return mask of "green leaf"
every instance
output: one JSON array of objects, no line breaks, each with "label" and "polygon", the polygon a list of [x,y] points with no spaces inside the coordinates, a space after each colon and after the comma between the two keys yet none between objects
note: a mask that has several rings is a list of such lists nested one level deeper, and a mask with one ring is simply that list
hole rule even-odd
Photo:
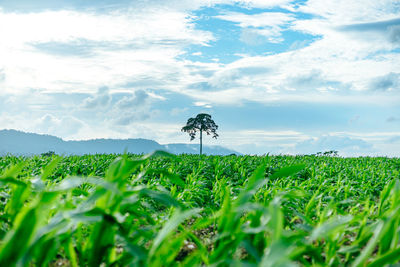
[{"label": "green leaf", "polygon": [[28,209],[27,211],[19,214],[16,219],[14,226],[12,230],[8,232],[5,238],[2,242],[0,249],[0,266],[10,266],[15,265],[18,261],[23,256],[29,245],[34,235],[36,226],[37,218],[36,209]]},{"label": "green leaf", "polygon": [[154,254],[162,242],[183,222],[187,219],[197,214],[202,210],[197,208],[198,209],[185,210],[187,211],[176,210],[172,216],[166,223],[163,227],[159,232],[154,240],[154,241],[150,250],[150,255],[154,255]]},{"label": "green leaf", "polygon": [[0,178],[0,185],[4,185],[11,184],[19,186],[26,187],[27,185],[26,183],[20,180],[16,179],[12,177],[7,177],[3,178]]},{"label": "green leaf", "polygon": [[318,226],[313,230],[311,234],[310,241],[318,240],[322,238],[326,238],[330,236],[332,234],[338,232],[339,232],[354,218],[350,215],[345,215],[347,216],[340,216],[332,218]]},{"label": "green leaf", "polygon": [[393,250],[392,250],[378,257],[373,261],[368,264],[368,267],[378,267],[385,266],[389,264],[394,264],[399,262],[400,260],[400,248],[398,248]]},{"label": "green leaf", "polygon": [[184,208],[184,205],[180,202],[178,201],[167,193],[158,191],[152,190],[145,188],[144,188],[140,190],[140,195],[144,195],[147,196],[156,201],[162,203],[168,207],[171,206],[179,207],[180,208]]},{"label": "green leaf", "polygon": [[299,165],[294,165],[286,167],[284,167],[280,169],[276,172],[272,174],[269,178],[270,180],[274,180],[274,179],[287,177],[299,172],[305,168],[305,165],[303,164],[297,164]]},{"label": "green leaf", "polygon": [[152,174],[161,174],[165,177],[173,184],[183,187],[185,187],[186,184],[185,183],[179,176],[180,175],[175,174],[163,169],[150,169],[146,170],[146,173],[151,175]]},{"label": "green leaf", "polygon": [[366,247],[363,249],[361,253],[356,259],[352,265],[354,267],[359,267],[364,266],[365,263],[368,258],[375,248],[379,241],[381,234],[381,233],[384,228],[384,223],[380,220],[376,225],[373,234]]},{"label": "green leaf", "polygon": [[46,180],[52,173],[56,168],[59,163],[61,162],[62,158],[62,157],[57,156],[43,169],[41,177],[42,180]]},{"label": "green leaf", "polygon": [[269,223],[272,233],[272,241],[276,241],[279,240],[282,234],[283,229],[284,225],[284,221],[283,214],[278,204],[273,202],[270,204],[269,211],[270,219]]},{"label": "green leaf", "polygon": [[21,161],[21,162],[8,168],[0,175],[0,179],[2,180],[6,178],[16,178],[18,175],[27,164],[29,162],[25,161]]},{"label": "green leaf", "polygon": [[281,240],[276,242],[275,242],[265,250],[265,253],[261,261],[260,266],[267,267],[283,266],[288,267],[294,267],[298,265],[293,262],[292,263],[289,256],[293,250],[293,247],[289,244]]},{"label": "green leaf", "polygon": [[123,155],[123,157],[119,157],[112,162],[107,170],[105,174],[105,180],[109,181],[110,182],[115,182],[120,185],[120,186],[125,184],[125,180],[139,167],[145,162],[145,159],[133,160],[127,158],[127,155]]},{"label": "green leaf", "polygon": [[265,162],[264,162],[253,172],[249,179],[245,189],[240,193],[235,204],[238,206],[242,205],[248,202],[258,190],[259,189],[265,184],[266,184],[267,180],[265,177],[266,167],[267,163]]},{"label": "green leaf", "polygon": [[70,177],[63,180],[52,188],[52,191],[67,191],[71,189],[75,189],[82,185],[87,183],[88,184],[96,185],[106,189],[116,194],[121,194],[121,192],[116,185],[103,179],[99,178],[91,177],[87,178],[75,177]]}]

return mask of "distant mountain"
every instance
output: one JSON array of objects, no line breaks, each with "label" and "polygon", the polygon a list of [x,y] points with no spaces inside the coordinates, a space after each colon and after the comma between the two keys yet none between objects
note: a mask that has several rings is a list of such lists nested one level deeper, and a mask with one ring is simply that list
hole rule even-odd
[{"label": "distant mountain", "polygon": [[[177,143],[179,144],[168,144],[164,145],[165,149],[170,152],[176,154],[198,154],[199,152],[199,144],[181,144]],[[240,153],[237,152],[226,148],[221,146],[203,146],[203,152],[204,154],[213,155],[226,155],[235,154],[239,155]]]},{"label": "distant mountain", "polygon": [[[176,154],[195,154],[199,153],[199,148],[198,144],[160,144],[155,141],[146,139],[98,139],[83,141],[65,141],[60,138],[54,136],[29,133],[13,130],[0,130],[0,155],[4,155],[8,153],[15,155],[33,155],[53,151],[57,154],[73,155],[113,153],[122,153],[125,151],[136,154],[149,153],[155,150],[164,150]],[[219,146],[203,146],[203,150],[205,154],[214,155],[220,155],[239,154],[238,152]]]}]

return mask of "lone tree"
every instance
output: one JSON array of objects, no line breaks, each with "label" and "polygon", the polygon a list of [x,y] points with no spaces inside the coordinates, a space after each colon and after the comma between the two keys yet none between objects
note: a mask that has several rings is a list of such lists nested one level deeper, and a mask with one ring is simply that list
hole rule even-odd
[{"label": "lone tree", "polygon": [[188,133],[190,137],[191,142],[194,138],[195,140],[196,132],[199,131],[200,133],[200,156],[202,153],[202,136],[203,130],[208,135],[212,134],[215,139],[219,136],[216,132],[217,128],[218,130],[218,125],[216,125],[214,121],[211,119],[211,115],[203,113],[200,114],[199,114],[194,118],[189,118],[186,125],[180,130]]}]

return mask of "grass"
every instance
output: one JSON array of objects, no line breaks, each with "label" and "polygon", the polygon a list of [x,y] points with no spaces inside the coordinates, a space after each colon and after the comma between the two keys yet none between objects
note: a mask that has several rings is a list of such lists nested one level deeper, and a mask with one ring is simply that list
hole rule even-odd
[{"label": "grass", "polygon": [[51,156],[21,157],[5,156],[0,159],[0,266],[100,266],[229,266],[233,265],[268,266],[381,266],[400,262],[399,228],[400,224],[400,158],[344,158],[324,156],[205,156],[187,155],[175,156],[159,151],[149,155],[100,155],[63,157]]}]

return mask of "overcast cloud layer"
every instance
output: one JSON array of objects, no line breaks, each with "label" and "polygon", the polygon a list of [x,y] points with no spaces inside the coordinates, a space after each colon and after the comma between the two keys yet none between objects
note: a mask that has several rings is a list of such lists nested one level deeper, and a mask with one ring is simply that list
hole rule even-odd
[{"label": "overcast cloud layer", "polygon": [[312,153],[329,150],[338,150],[341,155],[377,155],[400,156],[400,1],[396,0],[316,0],[300,1],[278,0],[215,0],[93,1],[0,0],[0,129],[12,129],[56,135],[65,139],[120,138],[150,138],[162,143],[189,142],[189,137],[179,131],[187,119],[201,112],[210,113],[220,127],[220,138],[216,140],[206,139],[204,143],[222,145],[244,153]]}]

